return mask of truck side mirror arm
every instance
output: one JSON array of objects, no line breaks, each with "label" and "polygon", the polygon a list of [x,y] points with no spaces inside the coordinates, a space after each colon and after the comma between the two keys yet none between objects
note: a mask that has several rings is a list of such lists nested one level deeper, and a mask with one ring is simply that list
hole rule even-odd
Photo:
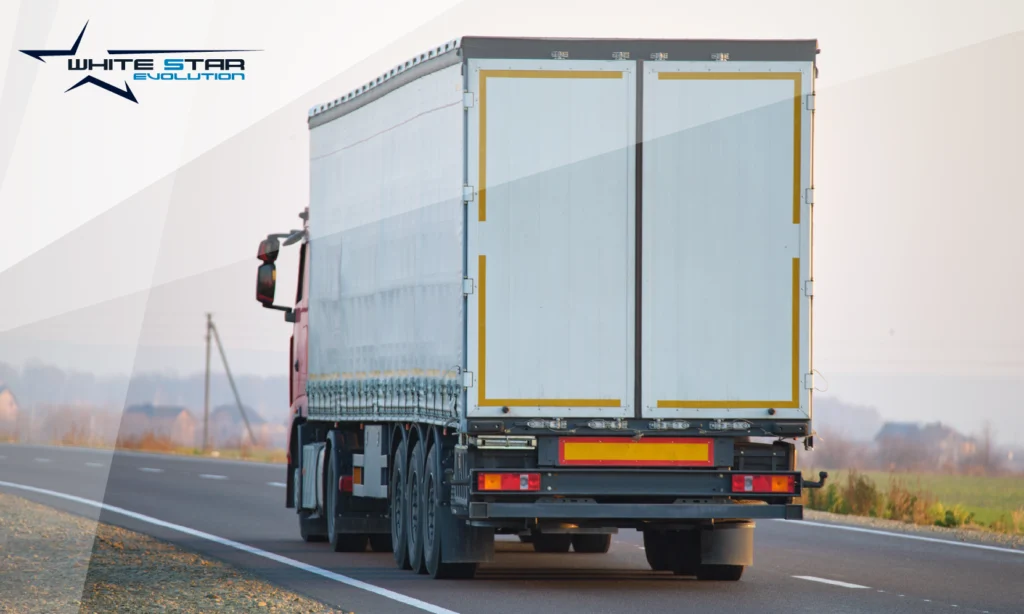
[{"label": "truck side mirror arm", "polygon": [[279,310],[284,312],[284,318],[286,322],[290,323],[294,323],[296,320],[296,315],[293,308],[276,305],[268,304],[264,304],[263,307],[269,309],[275,310]]}]

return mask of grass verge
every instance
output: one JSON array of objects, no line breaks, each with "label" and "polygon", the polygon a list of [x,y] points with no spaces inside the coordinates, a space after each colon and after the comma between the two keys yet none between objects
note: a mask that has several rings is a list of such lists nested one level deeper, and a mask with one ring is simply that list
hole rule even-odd
[{"label": "grass verge", "polygon": [[[1024,478],[1008,476],[968,476],[870,472],[845,470],[832,472],[825,488],[805,491],[801,501],[807,508],[831,513],[874,517],[922,525],[978,528],[1016,535],[1024,534]],[[817,472],[808,472],[809,477]]]}]

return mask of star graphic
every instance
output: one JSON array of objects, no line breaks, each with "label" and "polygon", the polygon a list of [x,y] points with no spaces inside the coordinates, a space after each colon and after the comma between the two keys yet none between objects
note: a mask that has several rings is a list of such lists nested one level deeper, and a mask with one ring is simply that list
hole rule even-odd
[{"label": "star graphic", "polygon": [[[87,84],[95,85],[113,94],[137,104],[139,102],[125,80],[123,90],[111,84],[89,75],[68,89],[65,93]],[[45,57],[70,57],[76,54],[89,22],[87,21],[71,48],[67,50],[19,50],[23,53],[45,63]]]}]

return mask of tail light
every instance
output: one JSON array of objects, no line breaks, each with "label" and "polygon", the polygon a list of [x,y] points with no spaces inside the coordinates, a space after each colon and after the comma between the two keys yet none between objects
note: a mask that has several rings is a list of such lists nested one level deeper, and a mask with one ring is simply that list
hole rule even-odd
[{"label": "tail light", "polygon": [[480,491],[540,491],[540,473],[477,473],[478,482],[477,486]]},{"label": "tail light", "polygon": [[353,493],[353,480],[351,476],[345,476],[340,478],[339,483],[339,490],[344,493]]},{"label": "tail light", "polygon": [[732,477],[732,491],[743,493],[793,493],[795,490],[795,477],[792,475],[754,475],[734,474]]}]

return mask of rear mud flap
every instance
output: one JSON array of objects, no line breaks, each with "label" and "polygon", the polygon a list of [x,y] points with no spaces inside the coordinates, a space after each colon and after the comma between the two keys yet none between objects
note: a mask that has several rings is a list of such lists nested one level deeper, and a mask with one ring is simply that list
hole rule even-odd
[{"label": "rear mud flap", "polygon": [[711,529],[701,530],[701,563],[715,565],[739,565],[748,566],[753,564],[754,534],[755,523],[751,522],[718,523]]},{"label": "rear mud flap", "polygon": [[494,529],[490,527],[479,527],[469,526],[465,520],[457,518],[451,514],[451,506],[446,504],[441,506],[441,512],[438,517],[442,538],[442,558],[447,563],[456,563],[491,562],[494,558]]}]

